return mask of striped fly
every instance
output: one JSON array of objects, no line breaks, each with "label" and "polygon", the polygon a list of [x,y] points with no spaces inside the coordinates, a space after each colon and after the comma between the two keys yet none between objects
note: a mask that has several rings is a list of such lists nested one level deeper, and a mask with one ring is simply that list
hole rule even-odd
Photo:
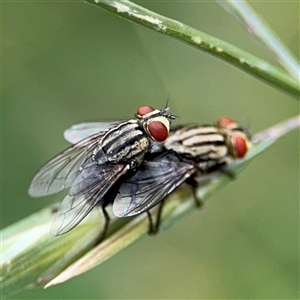
[{"label": "striped fly", "polygon": [[63,200],[52,225],[51,232],[56,235],[60,235],[69,231],[79,224],[91,211],[97,204],[101,205],[105,220],[103,234],[105,233],[109,222],[109,217],[104,207],[110,202],[116,186],[121,179],[128,174],[134,174],[143,161],[145,154],[150,151],[155,144],[165,141],[170,129],[170,122],[175,117],[169,114],[169,108],[157,110],[149,106],[142,106],[137,109],[136,118],[125,121],[113,123],[82,139],[45,164],[37,173],[30,184],[29,194],[34,197],[39,197],[53,194],[69,187],[69,192]]}]

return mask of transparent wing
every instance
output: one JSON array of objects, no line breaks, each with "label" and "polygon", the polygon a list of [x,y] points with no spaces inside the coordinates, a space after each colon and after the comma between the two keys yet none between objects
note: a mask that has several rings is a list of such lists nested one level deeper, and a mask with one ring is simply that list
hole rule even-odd
[{"label": "transparent wing", "polygon": [[100,132],[106,131],[113,126],[114,126],[120,122],[89,122],[87,123],[81,123],[73,125],[71,127],[64,131],[64,138],[69,142],[73,144],[75,144],[84,139],[90,136]]},{"label": "transparent wing", "polygon": [[92,152],[98,144],[98,140],[103,136],[103,132],[101,133],[95,134],[83,140],[67,149],[63,152],[58,155],[43,166],[37,173],[34,177],[29,188],[29,194],[34,197],[39,197],[53,194],[71,186],[76,177],[76,174],[81,164]]},{"label": "transparent wing", "polygon": [[152,160],[146,161],[140,167],[135,175],[122,184],[116,197],[113,203],[113,211],[116,216],[123,217],[132,216],[146,211],[161,201],[177,187],[181,184],[197,170],[192,163],[184,162],[179,159],[175,153],[171,152],[160,155]]},{"label": "transparent wing", "polygon": [[127,172],[128,166],[119,164],[120,165],[107,164],[101,165],[97,165],[92,159],[88,159],[82,166],[82,167],[71,187],[67,196],[63,200],[60,208],[56,215],[52,225],[51,232],[55,235],[60,235],[69,231],[79,224],[90,212],[98,203],[102,205],[102,200],[109,191],[110,189],[119,178]]}]

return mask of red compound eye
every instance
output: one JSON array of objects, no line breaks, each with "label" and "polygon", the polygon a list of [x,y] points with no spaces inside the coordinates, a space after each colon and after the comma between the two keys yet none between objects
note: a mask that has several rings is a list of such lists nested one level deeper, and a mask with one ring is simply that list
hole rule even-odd
[{"label": "red compound eye", "polygon": [[152,121],[148,126],[148,130],[154,140],[158,142],[161,142],[166,140],[168,136],[168,130],[165,125],[161,122],[157,121]]},{"label": "red compound eye", "polygon": [[231,125],[236,123],[230,118],[225,117],[221,117],[220,119],[219,117],[217,124],[220,126],[225,127],[229,127]]},{"label": "red compound eye", "polygon": [[239,158],[243,158],[247,152],[248,150],[246,139],[242,137],[238,136],[233,139],[233,143],[236,157]]},{"label": "red compound eye", "polygon": [[154,108],[153,108],[149,106],[142,106],[137,109],[137,114],[141,116],[142,116],[151,112],[154,111]]}]

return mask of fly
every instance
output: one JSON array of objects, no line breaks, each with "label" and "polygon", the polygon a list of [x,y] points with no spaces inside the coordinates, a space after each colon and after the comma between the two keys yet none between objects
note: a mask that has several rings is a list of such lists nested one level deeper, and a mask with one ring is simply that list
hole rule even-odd
[{"label": "fly", "polygon": [[29,194],[34,197],[39,197],[53,194],[69,187],[69,192],[63,200],[52,225],[51,232],[56,235],[60,235],[69,231],[79,224],[91,211],[97,204],[101,204],[102,209],[105,219],[103,234],[107,231],[109,220],[105,207],[111,200],[110,190],[116,185],[121,178],[127,174],[133,174],[142,163],[145,155],[156,143],[163,142],[168,136],[171,120],[176,118],[169,114],[169,108],[157,110],[149,106],[140,106],[134,119],[115,123],[86,137],[67,149],[44,165],[33,178],[29,190]]}]

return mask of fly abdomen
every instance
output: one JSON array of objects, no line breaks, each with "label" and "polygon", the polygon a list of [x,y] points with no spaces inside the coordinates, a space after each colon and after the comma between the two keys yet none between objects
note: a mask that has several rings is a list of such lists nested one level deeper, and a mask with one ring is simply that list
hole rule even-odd
[{"label": "fly abdomen", "polygon": [[198,157],[202,160],[213,160],[217,161],[222,160],[222,158],[227,156],[228,154],[228,150],[226,146],[225,145],[209,144],[205,144],[207,145],[198,146],[187,148],[187,149],[185,153],[189,152],[191,156],[197,159]]},{"label": "fly abdomen", "polygon": [[188,126],[174,132],[165,142],[164,147],[169,150],[173,150],[180,154],[186,155],[196,159],[207,160],[214,160],[219,161],[228,154],[228,149],[224,135],[220,133],[216,127],[210,126]]}]

